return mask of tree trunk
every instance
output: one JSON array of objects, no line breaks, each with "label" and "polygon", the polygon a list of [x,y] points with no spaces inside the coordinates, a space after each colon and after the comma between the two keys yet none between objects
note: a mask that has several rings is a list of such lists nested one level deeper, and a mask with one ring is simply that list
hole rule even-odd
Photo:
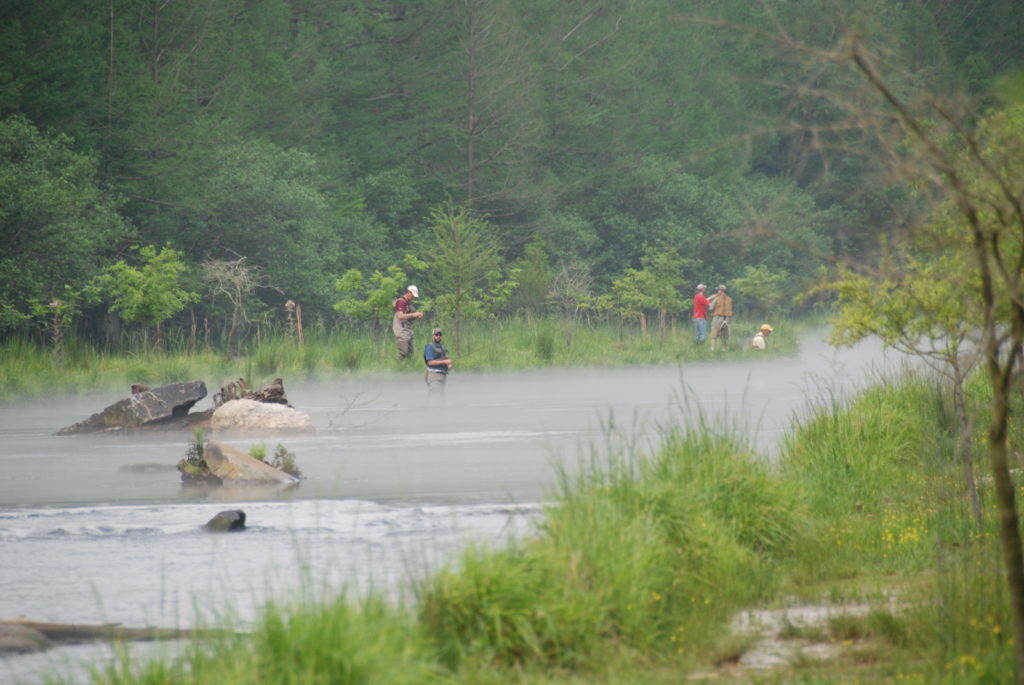
[{"label": "tree trunk", "polygon": [[970,420],[967,410],[964,389],[964,381],[959,363],[954,360],[953,364],[954,384],[953,393],[954,405],[959,431],[958,441],[961,461],[963,465],[965,484],[967,488],[974,518],[977,529],[981,530],[983,523],[983,515],[977,490],[971,446],[971,427]]},{"label": "tree trunk", "polygon": [[1024,673],[1024,642],[1020,639],[1024,634],[1024,552],[1022,548],[1018,516],[1015,499],[1015,486],[1009,470],[1007,442],[1007,431],[1009,411],[1007,385],[998,388],[994,387],[993,406],[993,416],[989,431],[989,452],[994,479],[999,520],[999,533],[1006,571],[1015,631],[1015,649],[1017,668],[1017,682],[1021,683]]},{"label": "tree trunk", "polygon": [[236,331],[238,323],[238,311],[237,307],[233,307],[232,313],[231,324],[229,329],[225,346],[225,350],[226,358],[230,359],[232,356],[232,347],[234,335]]}]

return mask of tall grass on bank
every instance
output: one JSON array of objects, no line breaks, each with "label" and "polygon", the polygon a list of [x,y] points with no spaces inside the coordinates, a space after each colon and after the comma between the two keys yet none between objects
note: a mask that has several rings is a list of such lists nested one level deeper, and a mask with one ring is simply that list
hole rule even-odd
[{"label": "tall grass on bank", "polygon": [[340,685],[367,685],[378,683],[410,685],[440,682],[442,674],[430,648],[408,612],[400,611],[377,598],[349,602],[342,596],[335,600],[284,607],[271,603],[266,606],[254,632],[250,634],[229,632],[191,645],[178,660],[155,659],[142,664],[135,663],[127,654],[106,668],[92,672],[93,682],[114,685],[167,685],[171,684],[238,685],[296,683],[330,683]]},{"label": "tall grass on bank", "polygon": [[[21,338],[0,343],[0,401],[48,395],[55,391],[75,393],[122,390],[134,383],[153,385],[182,380],[203,380],[215,391],[225,381],[244,377],[253,387],[279,377],[289,380],[324,378],[365,371],[388,372],[421,371],[420,353],[432,323],[418,325],[413,359],[398,363],[393,336],[384,328],[357,328],[329,331],[322,328],[309,328],[302,347],[286,335],[264,335],[245,346],[241,355],[229,358],[201,345],[194,353],[187,341],[179,341],[164,352],[137,346],[118,353],[98,350],[80,341],[69,340],[58,359],[47,349]],[[707,345],[696,346],[689,326],[669,327],[662,336],[656,329],[645,335],[617,324],[569,322],[563,319],[524,317],[463,324],[458,353],[451,338],[447,342],[460,371],[582,366],[601,367],[696,361],[713,358]],[[776,328],[768,355],[795,351],[797,324],[781,322]],[[717,353],[714,358],[733,358],[746,354],[742,338],[729,351]],[[741,331],[745,325],[736,322],[734,330]]]},{"label": "tall grass on bank", "polygon": [[885,571],[920,570],[934,561],[934,537],[940,514],[935,493],[936,479],[956,478],[950,433],[939,421],[936,387],[926,383],[906,381],[900,384],[881,386],[866,391],[846,409],[827,407],[796,427],[785,439],[782,462],[783,471],[806,493],[819,528],[816,538],[822,550],[811,553],[815,568],[822,574],[865,572],[872,568]]},{"label": "tall grass on bank", "polygon": [[[888,585],[900,610],[889,620],[898,626],[893,646],[902,650],[897,658],[906,661],[925,682],[974,683],[1010,681],[1014,670],[1014,655],[992,484],[984,457],[985,397],[989,390],[982,376],[975,376],[967,386],[974,424],[979,494],[986,510],[982,529],[975,528],[960,463],[955,452],[956,424],[948,391],[930,381],[910,379],[869,390],[846,408],[824,407],[789,433],[782,463],[783,474],[805,491],[816,532],[793,570],[796,588],[821,588],[820,582],[860,578],[859,588]],[[1020,422],[1013,422],[1011,444],[1024,438]]]},{"label": "tall grass on bank", "polygon": [[422,589],[420,617],[449,669],[482,654],[487,661],[506,666],[538,664],[561,669],[574,669],[605,660],[611,652],[666,655],[685,661],[707,649],[711,638],[722,633],[729,611],[762,597],[774,586],[774,571],[764,557],[790,546],[799,533],[800,510],[793,492],[770,478],[762,464],[737,450],[732,442],[703,435],[669,438],[659,455],[635,463],[616,459],[609,465],[587,469],[577,478],[562,477],[556,506],[547,510],[540,536],[499,551],[469,549],[455,568],[442,571]]}]

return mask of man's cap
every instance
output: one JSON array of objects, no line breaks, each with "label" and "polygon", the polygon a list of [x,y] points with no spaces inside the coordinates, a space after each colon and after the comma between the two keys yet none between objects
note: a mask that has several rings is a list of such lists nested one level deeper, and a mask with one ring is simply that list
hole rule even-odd
[{"label": "man's cap", "polygon": [[723,284],[721,284],[717,286],[717,290],[722,290],[722,291],[726,290],[726,286]]},{"label": "man's cap", "polygon": [[766,323],[760,326],[760,330],[763,331],[773,332],[773,327]]},{"label": "man's cap", "polygon": [[706,290],[707,287],[706,284],[702,283],[697,286],[697,290]]},{"label": "man's cap", "polygon": [[435,335],[442,334],[442,329],[438,328],[434,328],[432,331],[432,335]]},{"label": "man's cap", "polygon": [[414,298],[418,298],[419,294],[417,286],[413,285],[409,285],[407,288],[407,291],[412,293],[414,297]]}]

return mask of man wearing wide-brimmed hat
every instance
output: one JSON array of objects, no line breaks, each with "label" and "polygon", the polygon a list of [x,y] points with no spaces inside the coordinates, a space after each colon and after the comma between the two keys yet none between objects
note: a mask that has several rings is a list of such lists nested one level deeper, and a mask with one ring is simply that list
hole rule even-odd
[{"label": "man wearing wide-brimmed hat", "polygon": [[766,349],[766,340],[773,330],[772,326],[766,323],[761,325],[759,331],[754,336],[751,342],[751,350],[762,351]]}]

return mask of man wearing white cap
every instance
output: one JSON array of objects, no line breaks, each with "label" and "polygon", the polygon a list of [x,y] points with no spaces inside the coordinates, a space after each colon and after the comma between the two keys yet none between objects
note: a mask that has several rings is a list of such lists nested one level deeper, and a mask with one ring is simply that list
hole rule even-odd
[{"label": "man wearing white cap", "polygon": [[394,301],[393,305],[394,313],[392,329],[396,339],[399,360],[405,359],[411,355],[413,338],[412,321],[423,317],[423,313],[415,310],[412,305],[412,300],[418,297],[418,288],[414,285],[409,285],[401,297]]}]

